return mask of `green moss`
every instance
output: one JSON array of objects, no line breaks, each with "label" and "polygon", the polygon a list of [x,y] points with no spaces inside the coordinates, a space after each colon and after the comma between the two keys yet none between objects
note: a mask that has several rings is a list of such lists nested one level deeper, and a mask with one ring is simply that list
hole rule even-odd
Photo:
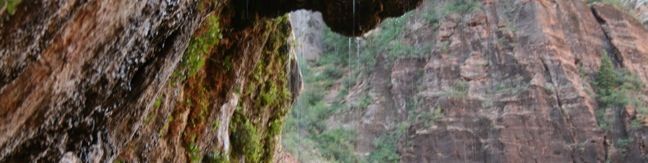
[{"label": "green moss", "polygon": [[192,39],[178,67],[174,73],[172,77],[172,82],[177,82],[186,80],[189,77],[193,76],[205,65],[207,58],[209,54],[215,45],[217,45],[222,38],[220,26],[219,21],[219,17],[213,14],[209,14],[203,24],[204,32],[199,32],[199,34]]},{"label": "green moss", "polygon": [[205,161],[209,163],[230,163],[229,155],[225,153],[222,153],[218,151],[214,151],[206,157]]},{"label": "green moss", "polygon": [[189,153],[190,161],[192,163],[201,163],[202,161],[202,156],[200,150],[200,148],[194,143],[195,139],[194,137],[194,139],[189,145],[188,143],[188,148],[187,148]]},{"label": "green moss", "polygon": [[[286,101],[284,100],[289,100],[290,96],[290,92],[287,92],[287,89],[283,88],[279,88],[283,86],[281,86],[274,84],[270,84],[268,89],[265,91],[261,92],[261,96],[264,103],[265,104],[269,106],[274,106],[281,107],[280,105]],[[284,90],[279,90],[282,89]]]},{"label": "green moss", "polygon": [[162,101],[164,98],[165,97],[161,95],[154,101],[152,110],[147,114],[145,119],[144,122],[145,124],[149,124],[157,115],[157,109],[161,107],[162,103]]},{"label": "green moss", "polygon": [[[239,161],[252,162],[272,162],[275,150],[278,143],[278,137],[281,132],[284,121],[284,118],[288,111],[292,96],[288,88],[288,75],[285,69],[288,63],[289,56],[286,43],[288,38],[289,30],[286,25],[288,22],[286,17],[282,17],[270,22],[267,28],[276,29],[270,36],[267,43],[252,70],[248,75],[246,84],[240,87],[234,88],[236,92],[241,95],[241,99],[230,124],[232,147],[231,159],[235,162]],[[258,119],[261,117],[268,117],[267,121]]]},{"label": "green moss", "polygon": [[203,86],[201,85],[200,89],[199,87],[199,93],[196,95],[198,96],[197,101],[199,112],[197,121],[202,122],[206,121],[207,117],[208,109],[210,103],[209,102],[208,90]]},{"label": "green moss", "polygon": [[216,120],[214,122],[213,120],[212,126],[212,130],[217,131],[220,126],[220,121]]},{"label": "green moss", "polygon": [[232,132],[230,138],[232,141],[233,153],[237,155],[234,156],[243,156],[242,160],[245,160],[245,162],[260,162],[262,155],[262,151],[261,136],[259,132],[252,122],[251,122],[243,115],[237,111],[232,118],[232,122],[230,128]]},{"label": "green moss", "polygon": [[155,101],[153,107],[154,108],[156,109],[161,107],[162,101],[164,97],[163,96],[159,96]]},{"label": "green moss", "polygon": [[[10,14],[11,15],[15,14],[15,12],[18,6],[21,2],[21,0],[1,0],[0,3],[0,8],[6,7],[6,12]],[[4,13],[0,13],[1,16]]]},{"label": "green moss", "polygon": [[263,162],[272,162],[272,161],[274,157],[276,146],[279,144],[278,139],[281,133],[282,133],[282,129],[284,124],[284,116],[280,116],[282,117],[278,117],[275,119],[271,119],[269,123],[269,128],[264,139],[264,149]]},{"label": "green moss", "polygon": [[160,137],[162,137],[166,135],[169,129],[171,123],[174,119],[175,118],[171,115],[170,114],[169,118],[167,118],[163,126],[158,133]]}]

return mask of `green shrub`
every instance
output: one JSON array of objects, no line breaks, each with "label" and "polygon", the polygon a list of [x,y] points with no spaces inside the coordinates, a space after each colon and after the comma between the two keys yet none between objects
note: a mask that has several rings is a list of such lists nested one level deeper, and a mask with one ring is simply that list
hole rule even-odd
[{"label": "green shrub", "polygon": [[648,105],[639,98],[639,97],[646,96],[640,93],[643,93],[639,91],[635,92],[640,94],[634,94],[631,96],[635,97],[632,102],[636,109],[636,115],[632,121],[631,122],[631,127],[636,129],[644,126],[643,122],[647,117],[648,119]]},{"label": "green shrub", "polygon": [[631,99],[628,97],[628,93],[630,93],[633,91],[641,90],[643,86],[641,82],[634,76],[631,73],[622,71],[616,69],[609,56],[604,54],[601,60],[601,65],[597,74],[594,82],[595,90],[599,104],[602,108],[617,107],[622,107],[630,103]]},{"label": "green shrub", "polygon": [[454,98],[463,98],[467,96],[468,95],[469,87],[469,83],[465,81],[461,80],[456,82],[451,85],[450,89],[445,92],[447,96]]},{"label": "green shrub", "polygon": [[633,141],[633,140],[629,138],[621,138],[623,139],[618,139],[615,144],[617,146],[615,147],[622,148],[627,148],[629,144],[630,145]]},{"label": "green shrub", "polygon": [[381,162],[379,163],[387,162],[391,162],[395,163],[400,162],[400,155],[398,151],[399,142],[406,133],[408,129],[412,123],[408,122],[410,120],[403,122],[399,123],[398,126],[385,133],[373,141],[375,149],[371,152],[367,158],[368,162],[374,163]]},{"label": "green shrub", "polygon": [[388,162],[397,163],[400,159],[400,155],[398,154],[397,147],[398,138],[396,138],[396,135],[390,134],[386,134],[374,140],[374,142],[375,150],[371,152],[369,156],[368,157],[369,162],[374,163],[376,163],[381,162],[379,163]]},{"label": "green shrub", "polygon": [[439,24],[441,18],[437,11],[434,7],[430,7],[430,8],[424,11],[421,15],[421,16],[425,21],[427,23],[431,25],[438,25],[438,22]]},{"label": "green shrub", "polygon": [[354,154],[353,149],[354,151],[353,139],[356,135],[352,131],[343,129],[331,129],[333,130],[328,130],[318,135],[315,135],[313,139],[317,141],[317,147],[324,157],[342,162],[359,162],[358,158]]},{"label": "green shrub", "polygon": [[456,13],[468,13],[473,12],[477,10],[481,7],[481,2],[477,0],[453,0],[453,1],[446,4],[444,8],[444,12],[447,14]]},{"label": "green shrub", "polygon": [[630,73],[629,72],[616,69],[610,57],[604,52],[601,58],[601,64],[594,80],[593,84],[599,108],[596,112],[596,116],[599,126],[604,129],[608,129],[609,126],[605,116],[607,109],[612,108],[622,108],[627,105],[632,104],[641,108],[642,103],[638,97],[642,93],[640,92],[643,88],[643,83]]}]

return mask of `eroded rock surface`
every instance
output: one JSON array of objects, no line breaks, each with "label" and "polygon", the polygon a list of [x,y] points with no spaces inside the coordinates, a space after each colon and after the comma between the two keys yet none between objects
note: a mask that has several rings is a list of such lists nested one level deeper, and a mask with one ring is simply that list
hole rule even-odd
[{"label": "eroded rock surface", "polygon": [[[288,42],[290,27],[284,14],[292,10],[309,9],[324,12],[327,17],[346,18],[353,14],[360,16],[383,14],[381,18],[398,15],[414,8],[418,1],[345,0],[332,3],[320,1],[286,0],[264,1],[197,0],[146,0],[142,1],[112,0],[9,0],[10,4],[17,4],[13,13],[0,13],[0,143],[0,162],[78,162],[120,161],[137,162],[179,162],[198,161],[269,162],[273,160],[284,117],[301,86],[301,80],[295,59],[289,52]],[[346,22],[335,21],[330,24],[341,33],[360,35],[374,25],[353,24]],[[330,8],[337,7],[352,9],[354,5],[361,5],[355,13]],[[386,4],[393,6],[388,10],[382,8]]]},{"label": "eroded rock surface", "polygon": [[[585,1],[519,0],[484,0],[475,2],[479,4],[476,9],[457,13],[450,12],[436,22],[427,22],[426,17],[429,11],[444,11],[449,1],[428,1],[406,21],[404,38],[397,42],[423,49],[422,57],[405,57],[390,61],[386,59],[390,54],[386,51],[375,54],[377,60],[367,76],[357,80],[343,100],[353,103],[360,101],[354,97],[364,93],[369,95],[372,103],[362,108],[355,108],[330,116],[330,128],[339,127],[355,131],[355,151],[357,157],[366,157],[377,149],[378,138],[396,130],[404,122],[409,122],[407,130],[397,143],[400,162],[647,162],[648,158],[646,116],[640,111],[647,101],[645,87],[635,90],[631,98],[642,105],[629,104],[624,107],[607,107],[600,103],[596,91],[595,80],[604,57],[610,57],[616,68],[630,73],[642,83],[647,83],[648,55],[647,31],[634,16],[612,5],[602,4],[589,5]],[[330,92],[339,91],[342,81],[337,81]]]},{"label": "eroded rock surface", "polygon": [[279,0],[275,1],[257,0],[249,1],[233,1],[236,5],[237,16],[246,19],[253,19],[257,17],[282,15],[295,10],[303,9],[321,12],[325,23],[334,31],[349,36],[359,36],[375,28],[383,19],[400,16],[407,12],[416,8],[423,0],[331,0]]}]

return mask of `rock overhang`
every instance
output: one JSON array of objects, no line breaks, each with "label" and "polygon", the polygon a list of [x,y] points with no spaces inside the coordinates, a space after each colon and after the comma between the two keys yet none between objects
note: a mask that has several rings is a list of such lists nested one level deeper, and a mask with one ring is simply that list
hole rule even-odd
[{"label": "rock overhang", "polygon": [[322,13],[323,20],[332,31],[347,36],[360,36],[369,31],[377,27],[381,21],[387,18],[400,16],[420,6],[423,0],[277,0],[273,1],[263,0],[235,1],[237,7],[236,9],[239,16],[245,19],[261,17],[275,17],[283,15],[289,12],[304,9]]}]

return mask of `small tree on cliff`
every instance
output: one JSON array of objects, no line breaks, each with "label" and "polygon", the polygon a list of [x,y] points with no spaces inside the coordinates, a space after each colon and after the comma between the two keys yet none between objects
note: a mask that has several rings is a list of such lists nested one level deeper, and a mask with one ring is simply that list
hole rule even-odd
[{"label": "small tree on cliff", "polygon": [[620,106],[625,105],[624,98],[625,100],[624,94],[617,89],[622,85],[621,76],[616,70],[610,58],[607,54],[603,54],[601,58],[601,65],[595,79],[595,91],[597,95],[597,99],[602,108],[605,108],[615,106]]}]

